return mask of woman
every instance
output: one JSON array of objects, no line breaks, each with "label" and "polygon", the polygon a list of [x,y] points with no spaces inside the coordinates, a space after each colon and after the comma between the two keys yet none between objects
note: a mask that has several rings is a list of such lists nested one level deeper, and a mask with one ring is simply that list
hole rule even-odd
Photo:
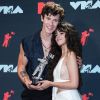
[{"label": "woman", "polygon": [[[41,88],[43,89],[47,88],[51,86],[53,86],[52,96],[52,100],[82,100],[80,94],[79,94],[77,89],[79,84],[79,76],[78,67],[77,63],[76,56],[81,56],[80,39],[76,30],[74,27],[74,26],[67,22],[63,22],[59,24],[56,31],[55,30],[55,34],[53,34],[52,43],[53,43],[52,46],[51,53],[52,51],[55,55],[56,56],[54,57],[58,59],[56,61],[56,59],[54,61],[58,62],[56,66],[53,71],[53,77],[54,81],[53,82],[51,81],[45,80],[38,83],[42,83]],[[60,57],[60,59],[58,58]],[[59,62],[58,60],[59,59]]]}]

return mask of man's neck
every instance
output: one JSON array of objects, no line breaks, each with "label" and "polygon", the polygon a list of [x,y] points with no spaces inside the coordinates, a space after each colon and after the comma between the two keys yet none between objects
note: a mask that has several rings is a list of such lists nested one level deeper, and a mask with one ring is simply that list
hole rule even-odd
[{"label": "man's neck", "polygon": [[48,54],[51,48],[51,42],[52,34],[48,34],[42,31],[41,31],[40,35],[43,49],[44,52],[44,56],[45,58]]},{"label": "man's neck", "polygon": [[47,33],[43,31],[42,30],[40,34],[41,38],[42,39],[46,41],[51,41],[52,34]]}]

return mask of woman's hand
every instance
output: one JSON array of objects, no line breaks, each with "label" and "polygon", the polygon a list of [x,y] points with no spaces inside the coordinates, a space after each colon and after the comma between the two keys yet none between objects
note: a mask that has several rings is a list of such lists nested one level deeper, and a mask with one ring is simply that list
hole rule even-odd
[{"label": "woman's hand", "polygon": [[38,86],[40,87],[40,90],[42,90],[46,89],[51,86],[51,81],[45,80],[37,82],[42,85]]}]

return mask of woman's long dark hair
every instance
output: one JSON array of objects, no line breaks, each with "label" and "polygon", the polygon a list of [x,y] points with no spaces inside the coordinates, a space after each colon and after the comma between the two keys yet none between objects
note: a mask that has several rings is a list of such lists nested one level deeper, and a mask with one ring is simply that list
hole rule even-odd
[{"label": "woman's long dark hair", "polygon": [[57,44],[55,40],[56,35],[55,35],[57,31],[64,32],[65,32],[65,35],[67,46],[69,50],[69,51],[73,51],[76,55],[77,56],[82,57],[82,47],[80,42],[80,38],[78,33],[74,26],[71,24],[67,22],[63,22],[58,25],[56,30],[53,34],[51,41],[52,42],[51,47],[51,51],[50,52],[55,55],[54,59],[50,62],[48,66],[49,66],[48,69],[49,67],[48,75],[50,79],[50,80],[54,78],[53,77],[52,74],[53,76],[53,71],[59,60],[61,56],[61,49]]},{"label": "woman's long dark hair", "polygon": [[[73,51],[76,55],[77,56],[83,57],[82,56],[82,48],[80,47],[82,47],[80,42],[80,38],[78,33],[74,26],[71,24],[67,22],[63,22],[59,24],[57,28],[58,31],[61,32],[65,32],[65,36],[67,45],[67,48],[71,51]],[[55,33],[56,33],[56,32],[55,31]]]}]

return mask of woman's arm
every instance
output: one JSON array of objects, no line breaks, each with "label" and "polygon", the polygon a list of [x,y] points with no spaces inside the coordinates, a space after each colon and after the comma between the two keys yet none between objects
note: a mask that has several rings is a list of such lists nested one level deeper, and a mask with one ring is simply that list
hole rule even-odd
[{"label": "woman's arm", "polygon": [[56,87],[66,89],[71,89],[78,88],[79,80],[78,67],[75,53],[73,52],[71,52],[68,56],[66,62],[67,68],[68,66],[69,80],[71,81],[61,82],[51,82],[50,85]]}]

